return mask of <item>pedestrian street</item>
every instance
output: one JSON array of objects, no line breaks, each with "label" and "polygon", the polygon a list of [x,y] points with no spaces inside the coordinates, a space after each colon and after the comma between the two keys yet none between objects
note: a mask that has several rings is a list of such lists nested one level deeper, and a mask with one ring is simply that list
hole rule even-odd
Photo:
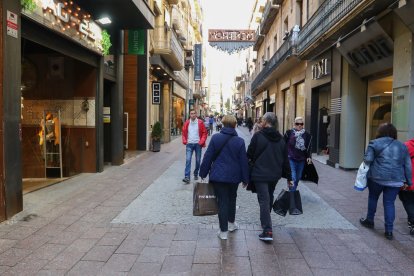
[{"label": "pedestrian street", "polygon": [[[396,201],[396,218],[393,242],[383,238],[383,210],[379,203],[374,230],[360,227],[358,219],[366,213],[367,192],[357,192],[352,188],[356,173],[330,167],[315,161],[320,178],[319,185],[301,182],[299,187],[302,197],[304,215],[282,217],[272,214],[274,242],[266,243],[257,239],[261,229],[259,222],[259,210],[256,195],[239,187],[238,191],[236,221],[240,222],[240,229],[229,235],[229,240],[221,241],[217,238],[218,222],[217,216],[205,217],[192,217],[192,190],[194,181],[187,185],[181,181],[184,173],[185,153],[180,138],[168,144],[163,144],[160,153],[146,152],[120,166],[112,166],[97,174],[83,174],[60,183],[25,195],[24,211],[11,219],[0,224],[0,275],[7,275],[413,275],[414,238],[408,234],[405,214],[400,201]],[[246,128],[238,126],[237,131],[248,143],[250,137]],[[277,186],[275,196],[287,185],[283,178]]]}]

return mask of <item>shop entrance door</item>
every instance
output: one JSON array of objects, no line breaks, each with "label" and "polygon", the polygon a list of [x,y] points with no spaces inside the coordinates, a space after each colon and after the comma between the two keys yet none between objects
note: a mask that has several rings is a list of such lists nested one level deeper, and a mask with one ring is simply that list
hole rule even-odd
[{"label": "shop entrance door", "polygon": [[313,137],[312,141],[312,145],[313,151],[322,156],[326,159],[330,158],[329,157],[328,144],[329,146],[329,122],[330,124],[329,115],[329,110],[331,95],[331,85],[315,88],[312,92],[311,115],[311,122],[310,131]]},{"label": "shop entrance door", "polygon": [[104,143],[104,163],[108,164],[112,162],[112,148],[111,137],[112,133],[111,122],[111,112],[112,98],[112,94],[115,88],[115,83],[108,80],[104,80],[104,106],[103,113],[104,133],[103,137]]},{"label": "shop entrance door", "polygon": [[370,96],[369,111],[369,140],[375,139],[376,132],[379,125],[386,122],[390,123],[391,121],[392,101],[392,97],[384,95],[384,96]]}]

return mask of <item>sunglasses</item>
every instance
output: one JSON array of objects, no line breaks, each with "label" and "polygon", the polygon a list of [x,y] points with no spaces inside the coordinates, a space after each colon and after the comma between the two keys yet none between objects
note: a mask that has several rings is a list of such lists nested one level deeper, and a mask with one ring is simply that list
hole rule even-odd
[{"label": "sunglasses", "polygon": [[295,123],[295,125],[299,125],[303,126],[305,124],[303,123]]}]

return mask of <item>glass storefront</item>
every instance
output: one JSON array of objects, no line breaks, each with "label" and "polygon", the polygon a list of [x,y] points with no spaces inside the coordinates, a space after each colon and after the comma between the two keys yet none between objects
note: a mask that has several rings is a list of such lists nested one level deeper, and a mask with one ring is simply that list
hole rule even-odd
[{"label": "glass storefront", "polygon": [[172,106],[171,127],[171,136],[177,136],[181,135],[181,129],[182,129],[185,118],[184,119],[185,105],[185,100],[176,96],[172,96]]}]

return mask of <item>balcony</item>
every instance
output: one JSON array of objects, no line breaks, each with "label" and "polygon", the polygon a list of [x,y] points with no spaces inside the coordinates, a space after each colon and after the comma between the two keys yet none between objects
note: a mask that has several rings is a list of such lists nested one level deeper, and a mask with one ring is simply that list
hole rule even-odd
[{"label": "balcony", "polygon": [[251,86],[251,90],[253,94],[262,86],[263,86],[266,81],[268,81],[269,77],[286,59],[294,53],[292,45],[291,40],[292,35],[289,36],[281,46],[266,64],[266,65],[257,75],[253,81]]},{"label": "balcony", "polygon": [[176,35],[173,31],[165,31],[164,26],[154,28],[154,48],[153,52],[160,55],[164,58],[174,71],[181,71],[184,67],[184,50]]},{"label": "balcony", "polygon": [[264,40],[264,35],[261,33],[260,26],[259,26],[256,31],[256,35],[255,38],[256,38],[255,42],[253,46],[253,50],[256,51],[258,51]]},{"label": "balcony", "polygon": [[172,16],[172,26],[176,31],[181,33],[182,32],[184,31],[184,22],[183,16],[181,12],[177,6],[173,6],[172,11],[171,18]]},{"label": "balcony", "polygon": [[261,35],[265,35],[269,32],[279,10],[280,6],[273,3],[275,1],[269,0],[266,5],[263,14],[262,19],[260,25]]},{"label": "balcony", "polygon": [[300,56],[304,58],[310,56],[321,49],[325,48],[334,44],[339,37],[349,32],[361,24],[363,20],[374,16],[391,5],[396,1],[392,0],[375,1],[373,0],[325,0],[315,13],[303,27],[298,36],[298,45],[297,49]]},{"label": "balcony", "polygon": [[186,89],[188,89],[189,83],[189,75],[188,71],[183,69],[184,70],[176,71],[174,73],[175,77],[175,81],[179,83],[180,85]]},{"label": "balcony", "polygon": [[167,2],[171,5],[176,5],[181,1],[179,0],[167,0]]}]

